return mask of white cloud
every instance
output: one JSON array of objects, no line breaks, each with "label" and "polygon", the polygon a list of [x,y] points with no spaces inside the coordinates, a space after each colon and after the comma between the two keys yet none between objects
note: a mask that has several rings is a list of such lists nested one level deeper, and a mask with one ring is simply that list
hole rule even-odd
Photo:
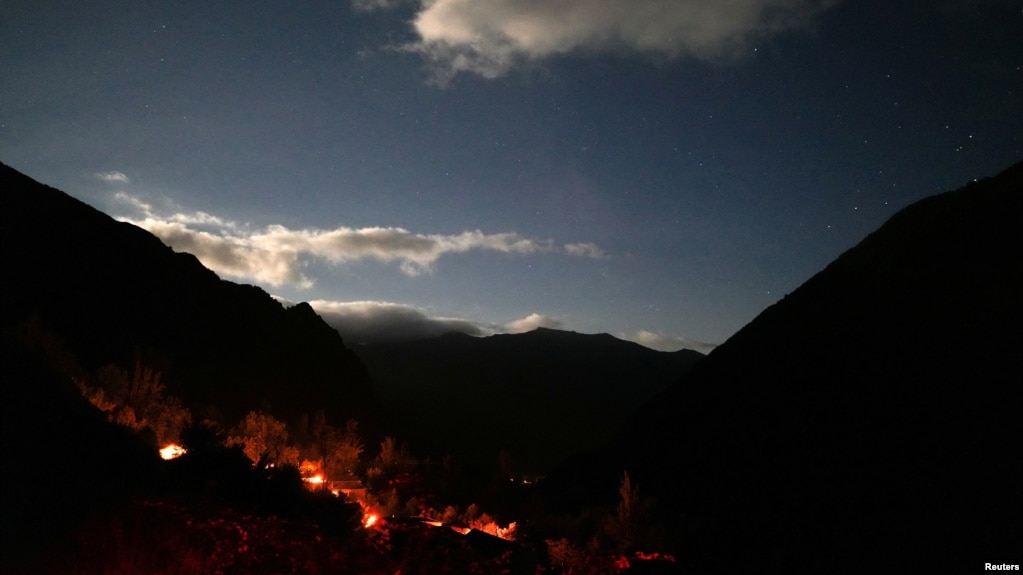
[{"label": "white cloud", "polygon": [[619,336],[623,339],[633,341],[646,347],[660,351],[677,351],[683,349],[687,349],[696,351],[706,354],[713,350],[717,345],[697,341],[684,337],[671,335],[667,335],[645,330],[640,330],[634,334]]},{"label": "white cloud", "polygon": [[364,301],[344,302],[321,300],[315,300],[308,303],[328,324],[336,329],[348,343],[373,343],[387,341],[404,341],[434,337],[451,332],[457,332],[475,336],[489,335],[493,330],[475,322],[458,318],[448,318],[432,316],[426,311],[412,305],[377,301]]},{"label": "white cloud", "polygon": [[504,326],[507,333],[524,333],[542,327],[554,329],[561,329],[564,323],[552,317],[534,312],[522,318],[510,322]]},{"label": "white cloud", "polygon": [[[336,228],[331,230],[305,229],[293,230],[277,224],[256,231],[204,212],[174,214],[167,217],[157,216],[149,205],[124,194],[116,196],[141,213],[141,217],[120,219],[148,230],[176,250],[192,253],[207,267],[223,275],[276,286],[287,284],[310,287],[314,281],[303,273],[304,264],[311,260],[321,260],[335,264],[369,259],[397,264],[406,275],[415,276],[431,271],[436,261],[444,255],[479,250],[495,251],[507,254],[527,254],[558,251],[552,241],[525,237],[513,232],[487,234],[477,229],[449,235],[416,233],[397,227]],[[578,255],[566,248],[567,253]]]},{"label": "white cloud", "polygon": [[151,214],[153,210],[152,206],[135,197],[123,192],[118,192],[114,195],[114,199],[129,206],[136,211],[143,214]]},{"label": "white cloud", "polygon": [[[565,329],[563,321],[544,314],[534,312],[501,326],[462,318],[455,318],[433,315],[429,311],[414,305],[382,301],[356,301],[346,302],[326,300],[314,300],[307,303],[330,325],[337,330],[349,344],[407,341],[437,337],[446,333],[456,332],[478,337],[482,337],[500,333],[521,334],[540,328]],[[632,341],[659,351],[674,352],[684,348],[708,354],[717,346],[682,337],[667,335],[645,330],[641,330],[632,335],[619,335],[620,339]],[[289,308],[294,302],[278,299]]]},{"label": "white cloud", "polygon": [[113,182],[130,183],[130,180],[128,176],[122,172],[118,171],[106,172],[96,173],[95,176],[101,180],[109,182]]},{"label": "white cloud", "polygon": [[501,76],[516,64],[573,52],[622,50],[672,58],[687,56],[707,59],[732,57],[740,53],[754,40],[807,25],[820,12],[836,4],[840,0],[566,0],[548,1],[526,0],[421,0],[421,7],[412,24],[420,39],[406,49],[422,54],[433,66],[441,84],[461,72],[470,72],[489,78]]},{"label": "white cloud", "polygon": [[143,218],[179,223],[184,225],[207,226],[215,228],[238,228],[235,223],[204,212],[187,213],[176,212],[169,216],[162,218],[157,216],[155,208],[150,204],[125,192],[117,192],[114,196],[115,200],[129,206]]},{"label": "white cloud", "polygon": [[[469,319],[438,316],[417,306],[406,304],[382,301],[357,301],[347,302],[324,300],[314,300],[307,303],[329,324],[336,329],[348,343],[371,343],[391,341],[406,341],[436,337],[448,333],[455,332],[480,337],[503,333],[525,333],[540,327],[555,329],[564,329],[563,321],[535,312],[501,326]],[[289,301],[278,299],[286,306],[295,305]]]},{"label": "white cloud", "polygon": [[563,247],[567,253],[574,256],[587,257],[597,259],[604,257],[605,255],[604,251],[596,244],[588,242],[578,243],[567,244]]},{"label": "white cloud", "polygon": [[191,228],[188,224],[170,219],[146,218],[140,220],[122,219],[149,231],[176,250],[193,254],[207,267],[221,275],[276,286],[292,284],[305,288],[312,287],[313,281],[302,273],[302,264],[299,252],[283,248],[277,248],[272,245],[273,238],[258,237],[254,235],[232,234],[221,230],[213,232]]}]

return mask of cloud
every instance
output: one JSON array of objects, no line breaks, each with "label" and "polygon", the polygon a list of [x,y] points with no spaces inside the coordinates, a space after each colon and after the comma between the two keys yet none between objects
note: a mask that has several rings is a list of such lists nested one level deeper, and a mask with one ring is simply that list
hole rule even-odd
[{"label": "cloud", "polygon": [[405,48],[420,54],[434,66],[437,81],[443,83],[463,71],[489,78],[500,76],[517,64],[574,52],[626,51],[672,58],[687,56],[704,59],[731,58],[742,52],[751,41],[808,25],[822,11],[836,4],[839,0],[567,0],[549,1],[525,0],[421,0],[421,6],[412,23],[419,40]]},{"label": "cloud", "polygon": [[646,347],[660,351],[677,351],[683,349],[687,349],[696,351],[706,354],[711,352],[717,345],[696,341],[685,337],[670,335],[666,335],[655,332],[645,330],[641,330],[632,335],[625,335],[619,336],[623,339],[633,341]]},{"label": "cloud", "polygon": [[587,242],[580,243],[566,244],[564,247],[567,254],[582,257],[587,257],[597,259],[604,257],[605,253],[600,247],[593,243]]},{"label": "cloud", "polygon": [[[535,312],[501,326],[469,319],[435,316],[415,305],[381,301],[360,301],[346,302],[323,300],[313,300],[308,303],[326,322],[337,330],[348,343],[371,343],[412,340],[430,338],[453,332],[481,337],[502,333],[524,333],[540,327],[563,329],[563,321]],[[278,298],[287,307],[295,304]]]},{"label": "cloud", "polygon": [[[356,344],[407,341],[431,338],[454,332],[479,337],[489,336],[498,333],[525,333],[541,327],[553,329],[565,329],[564,322],[550,316],[535,312],[501,326],[462,318],[438,317],[419,307],[413,305],[382,301],[357,301],[347,302],[324,300],[314,300],[307,303],[329,324],[339,332],[347,343]],[[656,350],[670,352],[686,349],[708,354],[717,346],[678,336],[665,335],[647,330],[641,330],[632,335],[621,335],[620,339],[632,341]],[[286,307],[295,303],[278,298]]]},{"label": "cloud", "polygon": [[106,172],[96,173],[95,176],[101,180],[109,182],[113,182],[130,183],[130,180],[127,175],[119,171]]},{"label": "cloud", "polygon": [[[201,211],[192,213],[175,212],[162,220],[169,222],[174,222],[186,225],[192,225],[200,227],[205,226],[216,228],[238,228],[235,223]],[[156,216],[153,206],[125,192],[118,192],[113,196],[119,202],[129,205],[132,209],[147,218],[156,220],[161,219]]]},{"label": "cloud", "polygon": [[365,301],[343,302],[320,300],[308,302],[313,308],[326,322],[337,330],[348,343],[373,343],[393,341],[407,341],[435,337],[452,332],[456,332],[476,336],[488,335],[494,331],[480,324],[467,320],[456,318],[433,317],[420,308],[404,304],[376,301]]},{"label": "cloud", "polygon": [[554,329],[561,329],[564,323],[554,318],[534,312],[520,319],[510,322],[504,326],[505,330],[509,333],[524,333],[542,327]]},{"label": "cloud", "polygon": [[312,287],[313,281],[302,273],[302,264],[299,252],[285,248],[276,249],[273,245],[274,238],[265,234],[244,235],[212,232],[195,229],[182,222],[152,218],[137,220],[122,218],[122,220],[131,223],[149,231],[176,250],[193,254],[207,267],[221,275],[276,286],[292,284],[305,288]]},{"label": "cloud", "polygon": [[134,210],[143,214],[151,214],[153,210],[152,206],[135,197],[123,192],[118,192],[114,195],[114,199],[119,202],[129,205]]},{"label": "cloud", "polygon": [[380,10],[386,10],[396,8],[414,1],[415,0],[352,0],[351,5],[354,10],[362,12],[366,12]]},{"label": "cloud", "polygon": [[[278,225],[254,230],[203,212],[174,214],[164,217],[154,214],[150,205],[120,193],[118,198],[141,213],[141,217],[120,219],[148,230],[176,250],[192,253],[205,265],[219,274],[276,286],[289,284],[310,288],[314,280],[304,274],[303,267],[311,260],[322,260],[334,264],[370,259],[387,263],[397,263],[402,272],[413,277],[432,270],[436,261],[444,255],[480,250],[522,255],[558,251],[553,241],[525,237],[513,232],[488,234],[478,230],[449,235],[416,233],[397,227],[336,228],[331,230],[305,229],[294,230]],[[601,251],[595,246],[583,253],[565,247],[565,252],[574,255],[585,255]]]}]

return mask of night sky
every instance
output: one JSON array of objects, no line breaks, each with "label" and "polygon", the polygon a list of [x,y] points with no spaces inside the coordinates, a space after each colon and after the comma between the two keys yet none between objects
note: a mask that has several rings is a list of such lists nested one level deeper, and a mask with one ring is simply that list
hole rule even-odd
[{"label": "night sky", "polygon": [[820,1],[800,0],[351,0],[287,2],[1,1],[0,6],[0,161],[113,215],[147,228],[177,250],[191,252],[226,279],[258,285],[287,302],[310,301],[354,342],[394,335],[426,335],[452,329],[483,335],[546,326],[585,332],[606,332],[660,349],[706,349],[724,340],[912,201],[996,173],[1023,158],[1023,10],[1019,0]]}]

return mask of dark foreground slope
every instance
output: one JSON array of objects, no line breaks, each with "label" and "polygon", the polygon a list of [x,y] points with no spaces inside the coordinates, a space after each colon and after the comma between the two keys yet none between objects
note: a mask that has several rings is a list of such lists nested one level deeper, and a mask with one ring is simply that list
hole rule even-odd
[{"label": "dark foreground slope", "polygon": [[1023,285],[1023,163],[996,176],[919,202],[904,210],[785,299],[772,306],[693,369],[683,381],[639,410],[616,441],[596,460],[564,470],[547,485],[556,497],[569,498],[598,483],[611,487],[625,468],[643,493],[657,497],[657,520],[671,527],[675,549],[693,573],[810,572],[980,572],[986,563],[1019,563],[1023,557]]},{"label": "dark foreground slope", "polygon": [[89,373],[108,363],[129,367],[140,357],[161,373],[170,393],[181,397],[198,417],[214,416],[230,426],[251,409],[263,409],[290,421],[303,412],[324,409],[329,418],[342,424],[346,417],[374,414],[376,406],[367,374],[358,359],[345,346],[336,331],[326,325],[306,304],[286,309],[259,288],[222,281],[190,254],[176,253],[146,231],[115,220],[60,191],[38,183],[0,163],[0,266],[5,272],[4,297],[0,312],[4,329],[16,329],[30,323],[61,341]]},{"label": "dark foreground slope", "polygon": [[0,479],[0,573],[5,575],[37,572],[30,565],[38,562],[42,553],[63,541],[86,519],[123,505],[157,474],[157,452],[132,432],[108,422],[103,414],[85,400],[70,381],[56,373],[46,359],[5,330],[0,339]]},{"label": "dark foreground slope", "polygon": [[585,334],[541,328],[524,334],[504,334],[481,338],[455,333],[419,341],[358,345],[353,348],[366,364],[373,377],[380,400],[404,422],[407,437],[413,437],[443,453],[489,467],[497,465],[499,449],[509,450],[514,473],[544,473],[567,456],[607,440],[632,410],[668,386],[704,356],[696,351],[660,352],[604,334]]}]

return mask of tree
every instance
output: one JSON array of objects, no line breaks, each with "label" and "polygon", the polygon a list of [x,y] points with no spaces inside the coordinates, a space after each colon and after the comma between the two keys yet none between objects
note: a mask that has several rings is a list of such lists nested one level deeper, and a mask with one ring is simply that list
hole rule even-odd
[{"label": "tree", "polygon": [[380,443],[380,453],[377,459],[377,464],[383,471],[388,471],[401,466],[407,462],[408,458],[408,452],[406,446],[398,443],[396,439],[390,436],[386,436]]},{"label": "tree", "polygon": [[641,512],[641,503],[638,488],[633,487],[631,480],[627,472],[623,472],[623,476],[619,488],[620,499],[615,512],[607,521],[607,532],[615,541],[620,551],[630,551],[635,547]]},{"label": "tree", "polygon": [[298,450],[287,443],[288,433],[285,424],[265,412],[250,411],[244,420],[236,426],[228,438],[227,445],[241,445],[245,454],[255,465],[262,462],[266,465],[280,466],[289,464],[298,466]]},{"label": "tree", "polygon": [[311,459],[316,459],[322,461],[325,467],[331,449],[331,445],[333,440],[337,434],[337,430],[328,424],[326,418],[325,413],[322,409],[315,412],[309,424],[309,434],[314,448],[311,454]]},{"label": "tree", "polygon": [[337,479],[353,479],[358,469],[359,458],[365,448],[358,432],[358,422],[354,419],[349,419],[343,432],[328,426],[326,433],[328,447],[325,458],[325,470],[330,478]]},{"label": "tree", "polygon": [[130,376],[127,371],[115,365],[108,365],[99,369],[94,379],[95,387],[79,379],[78,385],[84,396],[94,405],[106,413],[109,420],[150,436],[157,446],[177,442],[181,432],[191,421],[191,415],[178,398],[167,394],[160,372],[137,360]]},{"label": "tree", "polygon": [[548,555],[551,566],[566,575],[582,573],[586,567],[586,553],[574,545],[567,538],[562,538],[558,540],[547,539],[546,542]]}]

